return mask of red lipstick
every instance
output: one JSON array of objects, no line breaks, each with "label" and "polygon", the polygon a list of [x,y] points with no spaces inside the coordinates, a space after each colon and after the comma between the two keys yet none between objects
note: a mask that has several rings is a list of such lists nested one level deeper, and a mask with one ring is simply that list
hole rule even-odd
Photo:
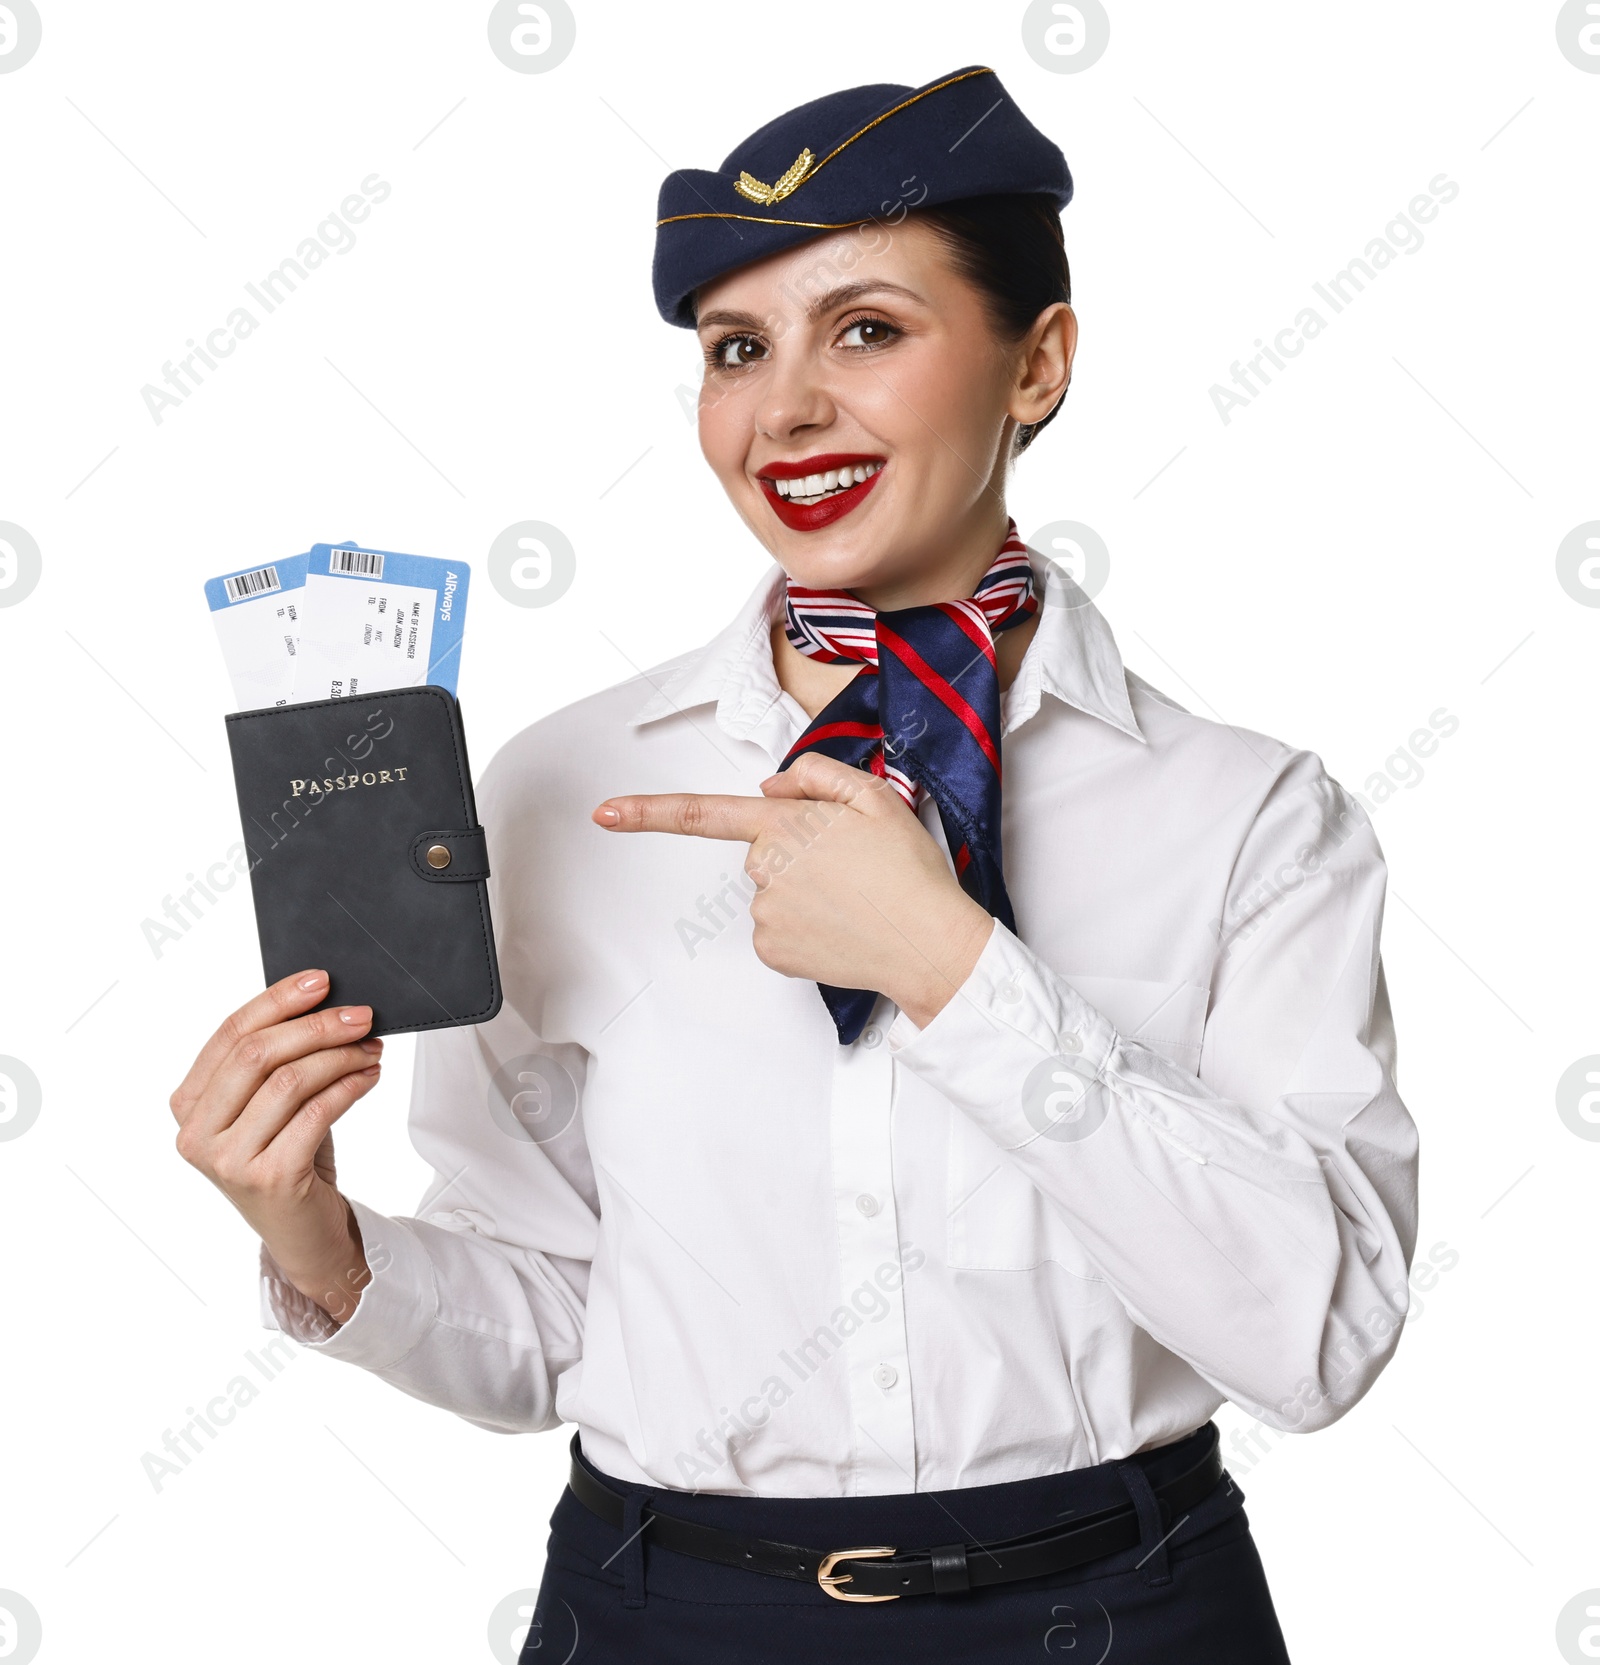
[{"label": "red lipstick", "polygon": [[[763,466],[758,473],[758,482],[774,512],[784,525],[794,530],[811,531],[830,525],[849,513],[863,501],[879,478],[886,460],[880,456],[861,454],[827,453],[790,462],[774,462]],[[808,505],[794,502],[777,492],[774,481],[803,479],[807,476],[855,466],[874,466],[878,470],[863,481]]]}]

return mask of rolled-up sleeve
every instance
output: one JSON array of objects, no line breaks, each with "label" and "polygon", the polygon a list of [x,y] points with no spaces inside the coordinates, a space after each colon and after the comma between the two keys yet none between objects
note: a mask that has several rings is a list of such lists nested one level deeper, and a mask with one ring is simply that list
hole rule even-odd
[{"label": "rolled-up sleeve", "polygon": [[260,1253],[261,1319],[314,1351],[361,1366],[409,1394],[494,1431],[538,1431],[557,1424],[556,1392],[561,1374],[581,1358],[587,1277],[597,1235],[598,1209],[582,1125],[583,1053],[573,1046],[547,1046],[510,1006],[487,1025],[428,1033],[418,1038],[410,1118],[412,1141],[434,1172],[416,1216],[391,1217],[351,1200],[372,1277],[342,1326],[288,1282],[263,1244]]},{"label": "rolled-up sleeve", "polygon": [[1395,1040],[1378,947],[1387,873],[1369,817],[1308,752],[1292,753],[1262,798],[1225,880],[1200,1056],[1195,1073],[1129,1037],[998,922],[964,986],[921,1031],[900,1013],[888,1035],[898,1062],[934,1086],[985,1133],[1064,1217],[1134,1321],[1229,1398],[1275,1427],[1305,1429],[1330,1423],[1364,1393],[1392,1354],[1410,1298],[1407,1282],[1416,1229],[1416,1130],[1394,1084]]}]

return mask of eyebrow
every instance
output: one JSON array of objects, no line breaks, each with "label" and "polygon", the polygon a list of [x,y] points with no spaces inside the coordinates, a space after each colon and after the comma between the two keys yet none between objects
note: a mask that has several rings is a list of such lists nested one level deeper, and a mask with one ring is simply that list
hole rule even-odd
[{"label": "eyebrow", "polygon": [[[807,320],[814,321],[827,312],[850,305],[870,295],[895,295],[920,304],[926,304],[922,295],[906,287],[889,281],[863,280],[837,286],[814,299],[806,309]],[[764,321],[749,313],[727,310],[717,310],[701,315],[696,322],[696,328],[730,326],[757,329],[765,327]]]}]

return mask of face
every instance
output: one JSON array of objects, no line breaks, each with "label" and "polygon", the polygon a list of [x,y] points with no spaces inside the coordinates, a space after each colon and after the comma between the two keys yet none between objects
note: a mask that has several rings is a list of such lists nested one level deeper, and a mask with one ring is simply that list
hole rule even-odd
[{"label": "face", "polygon": [[999,340],[980,290],[953,268],[939,235],[912,217],[893,230],[872,225],[818,238],[728,274],[700,290],[696,326],[707,364],[698,408],[701,449],[741,517],[792,578],[806,586],[901,594],[947,564],[954,570],[984,550],[978,576],[1005,532],[1005,473],[1017,423],[1042,419],[1066,385],[1074,331],[1070,307],[1049,308],[1022,344]]}]

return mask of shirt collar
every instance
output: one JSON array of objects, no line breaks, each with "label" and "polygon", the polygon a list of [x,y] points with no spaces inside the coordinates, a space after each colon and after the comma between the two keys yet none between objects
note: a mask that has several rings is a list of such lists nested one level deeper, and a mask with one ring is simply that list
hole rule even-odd
[{"label": "shirt collar", "polygon": [[[770,629],[782,606],[786,575],[775,562],[763,575],[730,623],[705,645],[645,675],[655,691],[629,722],[634,727],[715,702],[719,726],[732,737],[764,741],[788,734],[776,750],[781,753],[807,720],[801,707],[778,685],[770,653]],[[1002,706],[1003,732],[1011,731],[1036,713],[1045,692],[1144,744],[1130,701],[1122,659],[1109,624],[1084,591],[1063,570],[1030,546],[1029,552],[1040,597],[1040,622]]]},{"label": "shirt collar", "polygon": [[1125,668],[1109,623],[1082,588],[1060,567],[1029,545],[1029,555],[1040,597],[1040,622],[1003,704],[1004,731],[1017,727],[1036,712],[1043,692],[1145,744],[1130,702]]}]

